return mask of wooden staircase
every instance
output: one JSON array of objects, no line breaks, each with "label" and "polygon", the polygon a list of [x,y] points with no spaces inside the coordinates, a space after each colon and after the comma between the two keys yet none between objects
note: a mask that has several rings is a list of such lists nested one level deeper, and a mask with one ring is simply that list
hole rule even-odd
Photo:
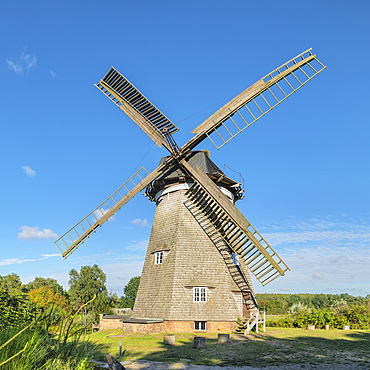
[{"label": "wooden staircase", "polygon": [[258,310],[254,310],[250,312],[250,317],[238,318],[237,323],[233,331],[233,333],[241,334],[246,335],[250,334],[250,332],[255,326],[256,330],[255,328],[257,335],[259,332],[259,327],[262,323],[263,325],[263,332],[267,331],[266,330],[265,321],[265,313],[264,311],[260,312]]}]

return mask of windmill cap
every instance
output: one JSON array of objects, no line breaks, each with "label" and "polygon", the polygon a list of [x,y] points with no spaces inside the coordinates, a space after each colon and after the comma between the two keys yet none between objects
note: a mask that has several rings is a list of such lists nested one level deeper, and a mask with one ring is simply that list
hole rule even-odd
[{"label": "windmill cap", "polygon": [[[202,170],[204,172],[210,175],[214,173],[218,173],[223,174],[223,173],[218,167],[210,158],[209,151],[205,151],[193,151],[189,153],[186,157],[187,161],[190,166],[196,170],[198,165]],[[186,176],[181,167],[177,164],[170,173],[166,173],[161,177],[157,180],[161,180],[181,177]],[[170,157],[161,157],[160,164],[166,161]]]},{"label": "windmill cap", "polygon": [[[233,194],[236,200],[242,199],[241,188],[239,183],[227,177],[220,169],[210,158],[210,154],[208,150],[202,150],[200,151],[193,151],[187,154],[186,159],[189,165],[196,170],[198,166],[217,184],[226,188]],[[192,183],[193,179],[186,174],[181,166],[177,164],[161,176],[156,179],[154,186],[152,190],[153,194],[157,192],[164,187],[178,182],[182,182],[190,180]],[[160,164],[166,161],[170,157],[164,157],[160,159]]]}]

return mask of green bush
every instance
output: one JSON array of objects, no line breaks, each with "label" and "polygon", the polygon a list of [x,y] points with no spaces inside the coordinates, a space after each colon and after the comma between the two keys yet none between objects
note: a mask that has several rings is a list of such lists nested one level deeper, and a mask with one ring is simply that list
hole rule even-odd
[{"label": "green bush", "polygon": [[294,327],[294,320],[290,318],[280,318],[282,319],[274,320],[267,320],[266,325],[269,327],[283,327],[290,328]]},{"label": "green bush", "polygon": [[267,321],[267,326],[274,327],[292,327],[305,328],[309,325],[315,325],[318,329],[322,328],[326,325],[328,325],[332,328],[341,328],[345,325],[349,325],[354,329],[370,329],[370,315],[367,309],[363,306],[354,306],[348,307],[343,307],[343,308],[339,314],[331,308],[327,308],[319,310],[313,308],[311,311],[307,310],[300,310],[289,318],[285,318],[274,321]]}]

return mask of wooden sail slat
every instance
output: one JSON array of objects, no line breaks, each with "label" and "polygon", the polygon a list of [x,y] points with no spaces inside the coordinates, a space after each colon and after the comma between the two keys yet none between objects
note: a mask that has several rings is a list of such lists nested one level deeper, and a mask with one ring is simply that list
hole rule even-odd
[{"label": "wooden sail slat", "polygon": [[173,149],[171,145],[167,140],[166,134],[178,131],[177,127],[158,109],[133,85],[121,74],[112,67],[102,80],[96,85],[100,90],[119,106],[121,110],[125,113],[160,147],[163,145],[172,153]]},{"label": "wooden sail slat", "polygon": [[[180,163],[196,181],[185,194],[187,197],[203,215],[214,227],[227,244],[251,270],[258,280],[259,268],[264,268],[266,264],[280,275],[284,275],[289,268],[253,227],[222,192],[218,187],[198,166],[196,171],[184,160]],[[215,208],[219,208],[225,216],[220,215],[222,227],[217,226],[218,219],[210,216]],[[261,239],[266,244],[266,248],[260,243]],[[263,284],[271,282],[268,278]],[[272,256],[266,249],[271,249]]]}]

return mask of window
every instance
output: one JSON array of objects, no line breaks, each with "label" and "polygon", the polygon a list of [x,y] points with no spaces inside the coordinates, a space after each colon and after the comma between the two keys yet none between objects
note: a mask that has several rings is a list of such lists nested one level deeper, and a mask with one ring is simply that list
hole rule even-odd
[{"label": "window", "polygon": [[206,321],[195,321],[194,324],[194,330],[197,331],[206,331]]},{"label": "window", "polygon": [[239,260],[239,256],[234,252],[232,253],[233,261],[234,265],[235,265],[239,266],[240,264]]},{"label": "window", "polygon": [[205,287],[194,287],[193,290],[193,301],[196,302],[206,302],[207,300],[207,288]]},{"label": "window", "polygon": [[162,264],[163,262],[163,253],[164,255],[163,251],[159,251],[161,252],[156,252],[155,255],[155,264]]}]

